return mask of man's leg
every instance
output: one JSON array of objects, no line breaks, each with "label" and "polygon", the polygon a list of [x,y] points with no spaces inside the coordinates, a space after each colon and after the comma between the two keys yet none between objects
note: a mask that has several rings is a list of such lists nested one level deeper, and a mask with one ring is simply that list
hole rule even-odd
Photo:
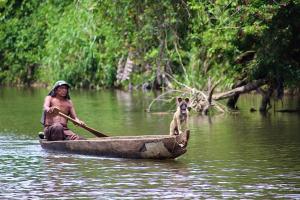
[{"label": "man's leg", "polygon": [[83,140],[86,139],[77,135],[69,129],[65,127],[64,128],[64,134],[66,139],[69,140]]},{"label": "man's leg", "polygon": [[64,140],[65,139],[64,134],[64,128],[60,123],[56,123],[50,126],[46,127],[45,127],[44,131],[46,139],[50,141],[60,140]]}]

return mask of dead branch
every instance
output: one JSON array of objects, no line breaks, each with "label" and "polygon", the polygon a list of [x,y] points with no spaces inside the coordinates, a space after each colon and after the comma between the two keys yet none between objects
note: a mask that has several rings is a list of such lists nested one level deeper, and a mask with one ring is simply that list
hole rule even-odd
[{"label": "dead branch", "polygon": [[219,100],[228,98],[233,96],[237,94],[241,94],[251,92],[249,91],[255,90],[260,87],[266,84],[267,82],[267,80],[265,79],[259,79],[240,87],[235,88],[235,89],[218,94],[213,95],[212,99],[213,98],[215,100]]},{"label": "dead branch", "polygon": [[267,83],[267,80],[264,79],[256,80],[252,82],[222,93],[217,94],[213,94],[214,90],[221,81],[221,79],[213,84],[212,85],[212,81],[209,77],[208,84],[208,91],[202,91],[195,88],[189,86],[177,80],[169,74],[166,74],[172,81],[182,87],[182,89],[176,90],[169,90],[160,95],[152,101],[148,107],[147,111],[150,112],[151,108],[155,102],[162,101],[171,102],[174,98],[174,96],[168,99],[164,99],[164,97],[173,93],[177,95],[180,94],[180,96],[184,95],[185,96],[189,96],[190,100],[190,104],[191,108],[195,111],[206,115],[211,108],[215,108],[218,111],[222,113],[230,111],[226,106],[221,103],[216,101],[220,100],[232,97],[232,96],[250,92],[250,91],[255,90]]},{"label": "dead branch", "polygon": [[[169,90],[159,96],[151,102],[147,110],[149,113],[151,108],[151,107],[155,102],[163,100],[162,99],[162,97],[166,96],[167,94],[176,93],[174,92],[179,93],[183,96],[189,96],[190,98],[190,104],[191,108],[197,112],[203,113],[201,112],[205,111],[204,114],[207,114],[208,108],[212,107],[216,108],[218,111],[223,113],[226,112],[226,108],[222,104],[217,102],[212,99],[213,92],[216,87],[220,82],[221,81],[219,81],[212,86],[211,85],[211,80],[209,80],[209,87],[208,91],[202,91],[195,88],[193,88],[187,85],[180,82],[170,75],[166,73],[166,75],[176,83],[182,87],[184,89],[178,90]],[[172,99],[169,99],[168,102],[172,102]]]},{"label": "dead branch", "polygon": [[172,100],[166,100],[161,98],[167,95],[173,93],[177,93],[175,92],[179,93],[183,91],[177,90],[169,90],[165,92],[158,96],[154,99],[153,99],[146,110],[146,112],[151,112],[151,108],[154,103],[158,101],[166,101],[170,102]]}]

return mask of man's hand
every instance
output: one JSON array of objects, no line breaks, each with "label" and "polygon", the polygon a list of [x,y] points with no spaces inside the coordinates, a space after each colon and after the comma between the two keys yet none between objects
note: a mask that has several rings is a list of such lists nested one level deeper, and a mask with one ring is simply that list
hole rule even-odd
[{"label": "man's hand", "polygon": [[[82,126],[86,126],[85,122],[82,121],[77,118],[75,119],[76,121],[77,122],[73,124],[77,125]],[[77,123],[78,124],[76,124],[76,123]]]},{"label": "man's hand", "polygon": [[59,108],[55,107],[50,107],[45,111],[50,114],[58,115],[59,111],[60,112]]}]

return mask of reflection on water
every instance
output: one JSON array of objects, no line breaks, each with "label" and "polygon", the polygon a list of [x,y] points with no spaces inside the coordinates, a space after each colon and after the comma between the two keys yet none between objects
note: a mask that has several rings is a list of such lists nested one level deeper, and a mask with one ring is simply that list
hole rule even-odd
[{"label": "reflection on water", "polygon": [[[255,106],[256,100],[252,95],[249,100],[242,98],[240,103],[241,113],[229,115],[219,115],[211,117],[192,116],[190,121],[191,137],[187,153],[176,160],[161,161],[122,159],[66,154],[42,150],[37,140],[37,133],[40,129],[39,119],[42,101],[46,92],[45,90],[28,91],[18,90],[0,91],[0,199],[139,199],[255,199],[300,199],[300,156],[299,114],[275,113],[263,116],[258,113],[248,113],[249,107]],[[151,94],[115,92],[100,92],[72,91],[72,98],[77,107],[78,113],[89,125],[112,135],[127,135],[160,134],[167,133],[170,120],[173,115],[152,115],[142,111],[151,100]],[[82,135],[91,136],[86,132],[74,127]]]},{"label": "reflection on water", "polygon": [[[6,137],[1,137],[0,158],[0,187],[0,197],[5,198],[41,197],[42,198],[58,198],[63,196],[74,197],[121,197],[138,197],[142,194],[145,196],[160,196],[162,192],[166,192],[166,197],[181,197],[184,188],[188,189],[191,187],[190,183],[184,178],[188,176],[187,166],[183,163],[179,161],[158,161],[102,158],[89,156],[74,155],[50,152],[42,150],[36,140],[18,140],[4,136]],[[170,187],[174,188],[173,192],[169,191]]]},{"label": "reflection on water", "polygon": [[[189,154],[183,159],[163,161],[116,159],[48,152],[41,149],[35,140],[17,140],[6,137],[1,137],[0,161],[0,198],[5,199],[17,199],[27,197],[53,199],[62,197],[75,198],[86,197],[103,199],[107,198],[124,199],[124,197],[137,198],[159,198],[172,199],[225,198],[299,198],[299,171],[295,162],[293,166],[272,165],[268,159],[247,160],[231,155],[226,158],[212,159],[208,157],[200,159]],[[227,152],[233,155],[234,152]]]}]

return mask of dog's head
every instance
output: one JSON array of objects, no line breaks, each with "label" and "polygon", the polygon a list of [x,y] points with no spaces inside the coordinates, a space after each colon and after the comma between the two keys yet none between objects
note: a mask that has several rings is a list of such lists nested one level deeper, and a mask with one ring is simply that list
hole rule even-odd
[{"label": "dog's head", "polygon": [[181,114],[187,114],[190,109],[189,104],[189,98],[181,99],[183,98],[179,97],[177,99],[177,105],[179,109]]}]

